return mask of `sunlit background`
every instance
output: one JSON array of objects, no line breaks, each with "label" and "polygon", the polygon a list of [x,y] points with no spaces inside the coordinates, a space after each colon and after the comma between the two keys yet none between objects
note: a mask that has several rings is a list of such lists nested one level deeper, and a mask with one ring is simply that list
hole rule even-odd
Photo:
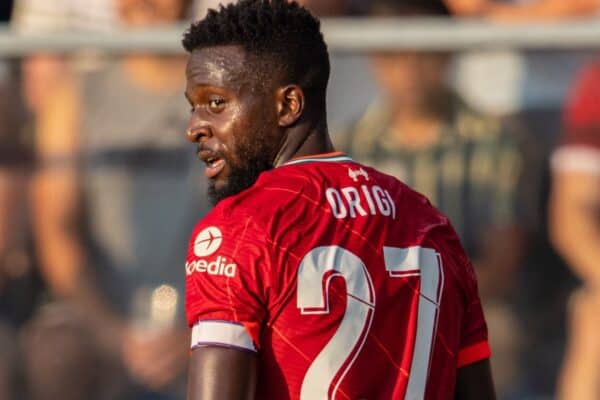
[{"label": "sunlit background", "polygon": [[[301,2],[321,17],[332,60],[328,107],[330,132],[340,150],[397,177],[423,193],[452,220],[475,266],[490,333],[493,371],[500,399],[600,399],[600,184],[600,16],[599,1],[535,0],[306,0]],[[184,399],[189,339],[183,311],[184,262],[189,232],[208,209],[202,168],[184,135],[189,109],[183,96],[185,56],[179,42],[186,24],[221,2],[217,0],[2,0],[0,36],[0,400],[27,399]]]}]

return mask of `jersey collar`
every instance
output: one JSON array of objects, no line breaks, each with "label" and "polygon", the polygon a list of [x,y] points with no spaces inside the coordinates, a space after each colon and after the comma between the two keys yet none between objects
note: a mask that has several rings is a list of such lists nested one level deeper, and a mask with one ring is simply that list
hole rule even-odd
[{"label": "jersey collar", "polygon": [[313,162],[335,162],[352,161],[352,159],[344,153],[339,151],[337,152],[333,152],[313,155],[294,158],[282,164],[283,166],[290,165],[295,165]]}]

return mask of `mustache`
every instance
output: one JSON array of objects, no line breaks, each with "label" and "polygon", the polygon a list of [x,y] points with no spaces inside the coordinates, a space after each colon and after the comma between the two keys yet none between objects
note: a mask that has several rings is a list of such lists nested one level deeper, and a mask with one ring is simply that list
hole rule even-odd
[{"label": "mustache", "polygon": [[228,158],[223,152],[216,148],[208,146],[204,144],[202,145],[198,145],[197,150],[197,154],[203,158],[217,158],[221,159],[228,160]]},{"label": "mustache", "polygon": [[211,146],[205,143],[204,143],[197,145],[197,151],[200,152],[205,152],[217,155],[218,154],[220,153],[219,149],[215,146]]}]

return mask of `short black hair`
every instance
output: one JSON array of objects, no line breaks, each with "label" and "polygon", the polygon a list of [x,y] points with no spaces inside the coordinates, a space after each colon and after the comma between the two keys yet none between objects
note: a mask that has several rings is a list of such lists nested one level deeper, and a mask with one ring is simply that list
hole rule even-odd
[{"label": "short black hair", "polygon": [[263,79],[274,78],[282,80],[281,84],[297,84],[304,90],[319,96],[324,100],[330,72],[330,65],[327,47],[320,29],[320,21],[295,1],[281,0],[241,0],[235,3],[219,6],[218,10],[210,9],[205,18],[192,24],[183,36],[182,45],[189,53],[197,49],[225,45],[240,45],[256,61],[252,66],[260,71],[253,71]]}]

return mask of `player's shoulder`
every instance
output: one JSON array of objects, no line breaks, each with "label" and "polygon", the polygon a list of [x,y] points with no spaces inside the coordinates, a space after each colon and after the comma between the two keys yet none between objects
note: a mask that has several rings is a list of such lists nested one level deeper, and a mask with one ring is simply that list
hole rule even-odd
[{"label": "player's shoulder", "polygon": [[254,235],[264,236],[267,231],[267,226],[274,215],[282,210],[291,202],[294,195],[292,188],[299,186],[301,179],[292,175],[284,179],[279,178],[280,171],[273,170],[262,173],[255,184],[239,193],[219,201],[196,225],[193,235],[210,227],[218,227],[221,231],[226,231],[228,236],[238,237],[250,231]]},{"label": "player's shoulder", "polygon": [[250,227],[256,229],[256,218],[258,210],[251,213],[253,196],[245,196],[235,195],[220,201],[203,217],[197,222],[193,234],[211,227],[217,227],[221,230],[228,230],[232,236],[238,234],[240,230],[246,230]]},{"label": "player's shoulder", "polygon": [[[259,218],[252,214],[247,207],[239,206],[234,198],[228,198],[219,202],[213,209],[197,222],[189,238],[188,245],[188,263],[195,268],[197,260],[204,260],[211,263],[220,257],[220,261],[230,261],[234,264],[242,265],[244,260],[262,255],[269,249],[268,239]],[[186,268],[191,269],[186,263]]]},{"label": "player's shoulder", "polygon": [[403,226],[409,226],[413,229],[407,229],[406,231],[418,234],[423,244],[443,241],[451,247],[463,250],[459,238],[448,217],[433,205],[427,197],[409,186],[392,175],[386,174],[372,167],[362,165],[362,167],[371,175],[377,178],[386,189],[391,193],[398,208],[398,218],[402,223]]},{"label": "player's shoulder", "polygon": [[213,225],[230,227],[233,233],[243,229],[266,235],[273,231],[274,227],[272,222],[285,214],[286,219],[307,217],[310,212],[318,214],[329,195],[351,201],[353,187],[361,197],[364,190],[374,191],[369,198],[376,203],[380,195],[382,203],[389,201],[394,203],[402,217],[423,225],[434,225],[443,223],[447,220],[429,201],[426,197],[415,191],[393,176],[384,173],[373,167],[356,162],[342,153],[333,153],[330,155],[318,156],[295,160],[280,167],[262,173],[254,185],[238,194],[220,201],[213,209],[198,225],[197,230]]},{"label": "player's shoulder", "polygon": [[269,217],[279,211],[287,211],[290,205],[312,201],[321,198],[325,188],[338,184],[342,181],[352,179],[349,172],[354,164],[353,160],[342,152],[334,152],[325,154],[296,158],[270,171],[262,173],[257,181],[252,187],[236,196],[230,204],[245,210],[250,209],[255,213],[261,205],[265,216]]},{"label": "player's shoulder", "polygon": [[381,186],[386,188],[392,194],[400,209],[400,213],[405,213],[422,219],[425,218],[429,220],[435,219],[444,224],[448,222],[448,218],[436,208],[425,195],[417,191],[398,179],[394,176],[383,172],[373,167],[367,165],[359,164],[363,168],[380,183]]},{"label": "player's shoulder", "polygon": [[[350,187],[362,188],[364,186],[389,193],[392,200],[402,207],[416,211],[421,209],[429,211],[433,214],[439,214],[426,197],[412,189],[400,180],[373,167],[356,161],[340,151],[324,157],[320,155],[296,160],[261,176],[261,178],[254,187],[255,192],[249,191],[248,195],[258,202],[269,201],[269,206],[271,213],[279,209],[288,210],[291,203],[313,202],[317,203],[327,197],[327,191],[337,189],[344,193]],[[341,197],[346,197],[342,192]]]}]

